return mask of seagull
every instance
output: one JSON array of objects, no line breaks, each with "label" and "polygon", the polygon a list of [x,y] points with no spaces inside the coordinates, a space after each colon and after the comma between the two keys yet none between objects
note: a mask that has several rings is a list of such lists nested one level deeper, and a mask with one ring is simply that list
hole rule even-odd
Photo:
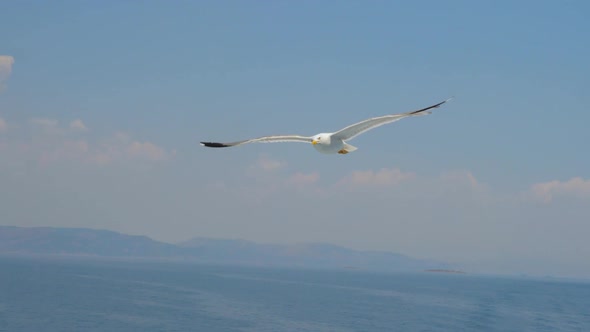
[{"label": "seagull", "polygon": [[346,142],[365,132],[380,126],[400,120],[407,117],[427,115],[432,113],[429,110],[440,107],[443,104],[451,100],[452,98],[448,99],[428,107],[417,110],[404,113],[394,114],[371,118],[359,122],[348,126],[338,131],[331,133],[320,133],[313,136],[287,135],[282,135],[266,136],[227,143],[211,142],[200,142],[202,146],[213,148],[221,148],[232,147],[250,143],[298,142],[307,143],[311,143],[318,152],[325,154],[347,154],[358,149]]}]

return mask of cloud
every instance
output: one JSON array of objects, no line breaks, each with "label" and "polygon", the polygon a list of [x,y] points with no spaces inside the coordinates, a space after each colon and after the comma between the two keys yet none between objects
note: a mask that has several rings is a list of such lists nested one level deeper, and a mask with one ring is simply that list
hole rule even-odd
[{"label": "cloud", "polygon": [[38,131],[37,134],[56,135],[61,135],[65,133],[65,130],[59,127],[59,121],[55,119],[43,118],[31,118],[29,122],[32,126],[34,130]]},{"label": "cloud", "polygon": [[[285,194],[299,193],[303,190],[310,190],[314,192],[321,192],[322,190],[318,183],[320,176],[319,172],[315,171],[309,171],[291,170],[286,162],[274,159],[273,157],[263,154],[243,169],[244,173],[238,172],[235,177],[227,177],[222,184],[215,181],[207,185],[213,190],[228,194],[235,195],[246,201],[258,204],[263,204],[270,198],[278,193]],[[241,178],[240,174],[246,177]]]},{"label": "cloud", "polygon": [[7,129],[8,125],[6,121],[2,118],[0,116],[0,133],[5,132]]},{"label": "cloud", "polygon": [[141,159],[156,162],[167,160],[174,155],[174,151],[169,152],[153,143],[134,141],[128,142],[115,138],[111,138],[102,141],[93,143],[85,140],[65,140],[54,144],[37,147],[39,155],[38,159],[40,165],[46,166],[52,163],[75,161],[103,166],[118,162],[132,161],[137,159]]},{"label": "cloud", "polygon": [[58,126],[58,120],[45,118],[32,118],[30,121],[33,125],[38,126],[44,128],[54,128]]},{"label": "cloud", "polygon": [[314,184],[318,181],[320,177],[319,172],[314,172],[306,174],[307,173],[296,172],[287,179],[286,182],[287,184],[297,186],[305,186],[309,185]]},{"label": "cloud", "polygon": [[100,165],[106,165],[118,162],[127,162],[139,159],[155,162],[159,162],[167,160],[175,156],[176,150],[168,150],[153,143],[148,141],[143,141],[134,140],[129,134],[122,132],[118,132],[111,136],[104,138],[90,146],[89,152],[86,161]]},{"label": "cloud", "polygon": [[[128,163],[134,160],[145,160],[156,162],[167,160],[175,155],[175,150],[168,151],[152,142],[136,140],[126,133],[119,132],[109,136],[92,140],[85,139],[74,133],[82,133],[88,130],[82,120],[78,119],[71,121],[68,126],[60,126],[59,120],[48,118],[36,117],[29,119],[30,133],[17,133],[3,142],[0,148],[11,153],[12,162],[16,162],[28,160],[37,160],[39,166],[47,166],[58,163],[80,162],[85,164],[106,165],[117,162],[122,163]],[[0,118],[0,132],[6,130],[7,122]]]},{"label": "cloud", "polygon": [[66,141],[50,149],[46,149],[42,150],[39,157],[39,161],[40,165],[47,165],[56,162],[67,160],[76,160],[83,161],[87,158],[90,148],[88,142],[83,140],[77,141]]},{"label": "cloud", "polygon": [[127,150],[130,155],[134,157],[139,157],[144,158],[155,161],[164,160],[167,155],[164,149],[150,142],[143,142],[133,141],[129,146]]},{"label": "cloud", "polygon": [[466,192],[470,194],[472,198],[477,198],[485,200],[491,199],[491,193],[487,184],[481,183],[470,171],[462,170],[454,170],[445,172],[440,175],[438,181],[441,183],[432,183],[431,185],[445,190],[440,194],[455,196],[459,195],[459,192]]},{"label": "cloud", "polygon": [[272,172],[285,167],[287,166],[287,163],[282,161],[272,159],[267,156],[263,155],[258,160],[255,166],[258,168],[268,172]]},{"label": "cloud", "polygon": [[466,185],[474,189],[478,189],[482,186],[471,172],[467,171],[449,171],[451,172],[446,172],[441,175],[440,179],[446,182],[461,183]]},{"label": "cloud", "polygon": [[576,177],[564,182],[556,180],[548,182],[534,184],[530,189],[530,193],[536,198],[548,203],[558,196],[570,196],[584,198],[590,198],[590,180],[586,180],[580,177]]},{"label": "cloud", "polygon": [[280,179],[276,177],[279,176],[280,170],[284,170],[287,166],[286,162],[274,159],[267,155],[262,155],[246,169],[246,174],[251,177],[255,178],[259,181],[280,182]]},{"label": "cloud", "polygon": [[[303,189],[327,197],[340,197],[343,193],[360,191],[365,192],[380,192],[384,190],[397,197],[405,197],[409,199],[413,199],[427,195],[435,199],[442,197],[458,197],[458,199],[480,197],[484,200],[488,195],[487,186],[479,182],[470,171],[450,171],[436,177],[420,175],[410,171],[406,172],[396,168],[382,168],[378,170],[357,170],[328,182],[320,183],[321,174],[317,171],[298,171],[292,172],[288,170],[276,172],[277,169],[286,168],[286,163],[272,159],[267,156],[263,156],[247,169],[246,173],[257,180],[245,186],[241,184],[234,187],[243,190],[245,196],[253,192],[269,194],[279,191],[289,191],[293,189]],[[233,187],[230,183],[225,189]]]},{"label": "cloud", "polygon": [[354,171],[349,175],[340,180],[340,184],[358,187],[359,186],[393,186],[405,181],[410,180],[415,178],[415,173],[409,172],[404,172],[396,168],[391,169],[383,168],[378,171],[367,170],[365,171]]},{"label": "cloud", "polygon": [[88,129],[82,120],[78,119],[71,121],[68,127],[61,127],[58,120],[55,119],[34,117],[29,120],[34,130],[36,130],[40,133],[50,135],[65,135],[68,131],[81,132],[87,131]]},{"label": "cloud", "polygon": [[71,129],[75,131],[86,131],[88,130],[84,123],[79,119],[72,121],[69,126],[70,128]]},{"label": "cloud", "polygon": [[11,56],[4,55],[0,55],[0,92],[4,86],[4,82],[8,79],[12,71],[12,67],[14,63],[14,58]]}]

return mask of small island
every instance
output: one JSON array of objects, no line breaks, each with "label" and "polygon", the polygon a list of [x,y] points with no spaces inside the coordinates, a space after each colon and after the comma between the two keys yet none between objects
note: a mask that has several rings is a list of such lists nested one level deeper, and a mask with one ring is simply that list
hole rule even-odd
[{"label": "small island", "polygon": [[425,270],[425,272],[438,273],[443,273],[460,274],[466,274],[466,272],[457,270],[441,269],[427,269],[429,270]]}]

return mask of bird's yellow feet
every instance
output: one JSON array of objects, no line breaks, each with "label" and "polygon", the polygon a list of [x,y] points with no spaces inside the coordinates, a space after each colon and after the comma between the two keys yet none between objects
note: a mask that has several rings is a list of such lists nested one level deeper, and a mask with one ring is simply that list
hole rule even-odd
[{"label": "bird's yellow feet", "polygon": [[346,154],[349,152],[347,150],[343,149],[342,149],[337,152],[340,154]]}]

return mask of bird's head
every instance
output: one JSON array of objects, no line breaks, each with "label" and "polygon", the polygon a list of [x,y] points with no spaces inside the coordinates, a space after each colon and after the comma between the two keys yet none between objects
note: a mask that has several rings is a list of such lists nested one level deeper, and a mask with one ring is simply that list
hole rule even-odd
[{"label": "bird's head", "polygon": [[315,135],[312,139],[312,145],[320,144],[323,145],[328,145],[331,143],[330,136],[329,134],[321,133],[322,134]]}]

